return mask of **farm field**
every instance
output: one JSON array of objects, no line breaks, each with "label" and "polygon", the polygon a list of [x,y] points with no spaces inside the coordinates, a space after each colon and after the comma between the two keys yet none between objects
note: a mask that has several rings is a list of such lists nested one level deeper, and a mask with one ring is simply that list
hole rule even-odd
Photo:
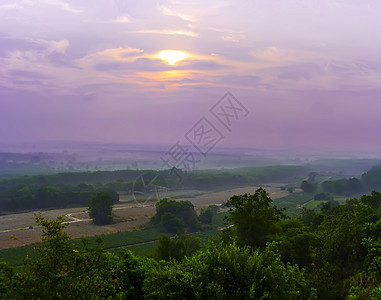
[{"label": "farm field", "polygon": [[[132,251],[135,255],[144,256],[148,256],[152,255],[154,247],[156,246],[158,237],[161,233],[159,229],[155,228],[147,228],[147,229],[128,231],[105,235],[102,236],[103,242],[103,247],[110,252],[118,252],[123,248],[127,248]],[[0,250],[0,260],[3,260],[12,265],[17,266],[22,265],[24,259],[27,254],[33,255],[33,250],[34,244],[24,246]],[[224,213],[220,213],[214,216],[212,224],[218,227],[218,229],[201,232],[192,233],[192,235],[199,237],[203,246],[206,245],[211,238],[218,237],[220,231],[225,225],[224,218],[227,214],[226,212]],[[89,237],[87,240],[88,246],[97,247],[96,237]],[[74,239],[72,242],[81,246],[81,239]]]},{"label": "farm field", "polygon": [[[312,200],[310,201],[304,205],[305,208],[310,209],[315,209],[321,204],[327,202],[326,200]],[[357,195],[349,197],[338,196],[334,197],[334,201],[340,202],[338,203],[340,204],[345,204],[348,199],[353,198],[359,198],[362,196],[358,196]]]},{"label": "farm field", "polygon": [[[105,226],[97,226],[92,224],[85,207],[79,208],[61,209],[42,211],[42,216],[46,218],[54,218],[58,216],[65,216],[70,224],[67,228],[67,232],[74,238],[86,237],[100,235],[104,235],[126,231],[130,231],[135,229],[149,221],[150,217],[154,215],[155,211],[155,202],[148,202],[143,206],[136,203],[122,203],[114,205],[113,212],[119,221],[117,223]],[[34,243],[40,240],[41,230],[34,224],[34,215],[34,212],[15,214],[0,216],[0,249],[4,249],[22,246]],[[226,201],[232,196],[247,193],[254,193],[258,186],[248,186],[221,191],[209,192],[190,197],[176,197],[176,200],[190,200],[198,211],[203,207],[213,204],[219,205]],[[274,200],[288,195],[288,192],[279,190],[280,184],[275,184],[270,183],[262,185]]]}]

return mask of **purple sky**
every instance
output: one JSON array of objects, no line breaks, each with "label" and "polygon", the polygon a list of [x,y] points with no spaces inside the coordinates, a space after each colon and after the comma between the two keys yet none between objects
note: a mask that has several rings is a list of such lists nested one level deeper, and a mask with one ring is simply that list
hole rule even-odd
[{"label": "purple sky", "polygon": [[[231,132],[225,132],[216,122],[225,137],[220,146],[275,147],[289,149],[320,149],[381,151],[381,2],[376,0],[362,1],[311,1],[293,0],[231,1],[199,0],[193,1],[57,0],[0,0],[0,142],[30,142],[56,140],[172,144],[183,138],[185,133],[202,117],[211,117],[209,110],[228,90],[249,110],[249,115],[233,124]],[[188,58],[171,65],[156,56],[160,51],[169,49],[187,52]]]}]

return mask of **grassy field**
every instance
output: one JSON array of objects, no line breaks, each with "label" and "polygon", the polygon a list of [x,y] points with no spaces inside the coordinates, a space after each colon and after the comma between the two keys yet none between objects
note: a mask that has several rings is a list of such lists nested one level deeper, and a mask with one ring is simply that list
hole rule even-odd
[{"label": "grassy field", "polygon": [[[138,255],[150,255],[156,245],[158,236],[163,232],[156,228],[148,228],[146,229],[122,232],[111,234],[101,236],[104,243],[104,248],[112,252],[118,252],[122,247],[126,247]],[[1,250],[0,251],[0,260],[4,260],[11,265],[17,266],[22,264],[24,257],[28,254],[33,256],[33,248],[36,244],[26,246]],[[202,244],[205,245],[210,238],[218,236],[220,230],[211,230],[207,231],[191,234],[197,236],[201,239]],[[216,227],[222,227],[226,226],[223,220],[227,213],[221,213],[214,216],[212,225]],[[96,241],[97,237],[86,238],[88,245],[93,247],[97,245]],[[71,241],[81,247],[82,244],[81,239],[75,239]]]},{"label": "grassy field", "polygon": [[[128,245],[124,247],[123,248],[126,248],[132,251],[135,255],[152,257],[153,256],[154,248],[155,248],[157,244],[157,240],[155,239],[155,240],[150,242],[134,245]],[[221,230],[211,230],[207,231],[200,232],[194,233],[192,233],[192,235],[200,238],[202,247],[206,246],[209,240],[214,239],[212,238],[217,238],[220,236]],[[117,248],[113,248],[115,249],[109,249],[109,251],[115,253],[119,252],[122,248]]]},{"label": "grassy field", "polygon": [[[111,234],[101,236],[103,240],[104,244],[104,248],[106,249],[125,246],[127,245],[131,245],[135,244],[148,242],[156,239],[161,233],[159,229],[155,228],[148,228],[150,229],[145,229],[130,231],[122,232]],[[88,240],[90,246],[96,246],[96,241],[97,237],[89,237]],[[81,241],[76,238],[75,243],[79,243]]]},{"label": "grassy field", "polygon": [[314,200],[310,202],[305,205],[304,207],[308,209],[317,209],[318,206],[323,203],[328,202],[324,200]]},{"label": "grassy field", "polygon": [[0,250],[0,260],[4,261],[11,265],[15,266],[20,265],[22,264],[24,259],[27,254],[32,255],[33,253],[33,249],[35,245],[27,245],[29,246],[24,246],[15,248],[11,248],[3,250]]},{"label": "grassy field", "polygon": [[301,210],[301,208],[297,208],[297,207],[302,205],[307,202],[313,199],[313,195],[311,194],[299,193],[293,193],[281,198],[279,198],[274,200],[274,204],[279,208],[284,208],[286,209],[285,214],[291,217],[296,217],[300,214]]},{"label": "grassy field", "polygon": [[[311,201],[304,206],[308,209],[318,209],[319,212],[318,206],[323,203],[328,202],[324,200],[313,200]],[[341,204],[345,204],[348,199],[353,197],[336,196],[335,198],[334,196],[334,200],[340,203]]]}]

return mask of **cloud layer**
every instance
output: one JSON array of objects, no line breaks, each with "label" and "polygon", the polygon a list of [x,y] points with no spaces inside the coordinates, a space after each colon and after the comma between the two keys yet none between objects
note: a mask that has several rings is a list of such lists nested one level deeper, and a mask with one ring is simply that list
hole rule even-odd
[{"label": "cloud layer", "polygon": [[[294,0],[280,1],[179,1],[175,0],[155,1],[130,1],[117,0],[105,2],[98,0],[71,1],[57,0],[3,0],[0,6],[0,139],[4,141],[71,140],[106,141],[132,143],[172,143],[187,131],[227,91],[232,91],[252,113],[225,143],[253,146],[289,148],[308,147],[338,149],[349,148],[360,149],[359,140],[367,150],[381,149],[381,142],[375,136],[379,134],[381,123],[379,119],[381,82],[381,41],[378,37],[381,21],[377,13],[381,7],[378,1],[335,1],[303,2]],[[156,56],[161,50],[175,50],[187,52],[188,57],[171,66]]]}]

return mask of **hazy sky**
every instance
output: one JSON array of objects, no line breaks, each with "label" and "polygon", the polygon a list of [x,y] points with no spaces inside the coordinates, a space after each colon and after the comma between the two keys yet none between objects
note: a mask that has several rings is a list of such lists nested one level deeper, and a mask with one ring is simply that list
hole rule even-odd
[{"label": "hazy sky", "polygon": [[[220,141],[221,146],[242,145],[257,147],[364,150],[370,151],[381,150],[381,1],[278,0],[246,1],[197,1],[53,0],[0,0],[0,141],[5,142],[58,140],[172,144],[179,140],[204,116],[225,137]],[[229,132],[209,111],[227,91],[231,92],[249,112],[235,118]],[[178,50],[175,54],[159,55],[162,50]],[[164,60],[170,59],[183,58],[175,63]]]}]

